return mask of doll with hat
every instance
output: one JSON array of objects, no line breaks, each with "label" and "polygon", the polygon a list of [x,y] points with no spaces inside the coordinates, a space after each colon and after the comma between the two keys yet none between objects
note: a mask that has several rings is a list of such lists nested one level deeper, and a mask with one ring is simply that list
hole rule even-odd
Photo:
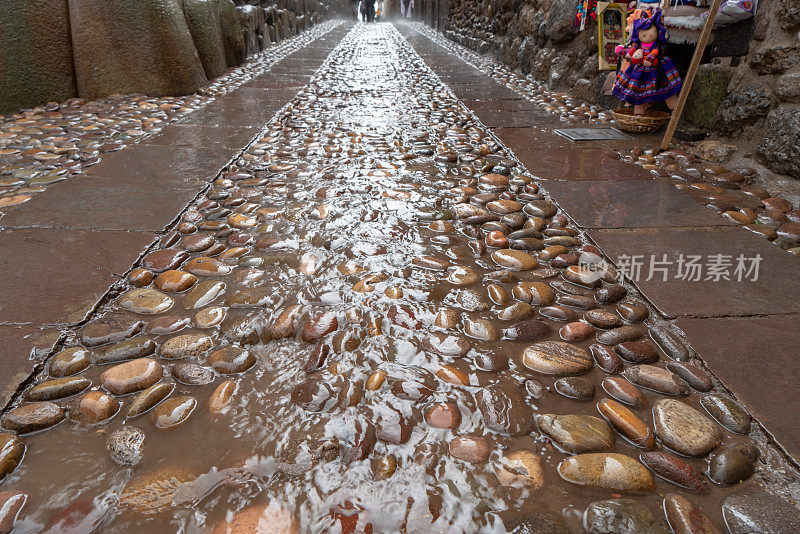
[{"label": "doll with hat", "polygon": [[616,51],[621,60],[621,66],[611,93],[619,99],[634,107],[634,114],[643,116],[648,105],[655,102],[664,101],[669,109],[674,109],[677,103],[677,97],[682,87],[682,81],[676,67],[670,58],[663,56],[663,50],[667,41],[667,31],[663,23],[661,9],[642,11],[633,23],[631,38],[627,46],[619,46]]}]

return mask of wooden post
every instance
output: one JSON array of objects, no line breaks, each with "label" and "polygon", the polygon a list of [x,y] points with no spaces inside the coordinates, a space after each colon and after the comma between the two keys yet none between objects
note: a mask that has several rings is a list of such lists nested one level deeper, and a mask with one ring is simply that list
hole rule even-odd
[{"label": "wooden post", "polygon": [[681,90],[676,108],[672,111],[672,116],[660,147],[662,151],[668,149],[683,111],[695,77],[697,72],[708,41],[710,37],[721,2],[721,0],[713,0],[706,22],[695,51],[688,71]]}]

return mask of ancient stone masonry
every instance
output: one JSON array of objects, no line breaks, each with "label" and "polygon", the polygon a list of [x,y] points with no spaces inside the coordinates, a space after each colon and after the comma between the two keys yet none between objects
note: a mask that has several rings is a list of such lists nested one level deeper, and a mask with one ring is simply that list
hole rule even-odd
[{"label": "ancient stone masonry", "polygon": [[333,14],[330,6],[318,0],[156,0],[0,0],[0,114],[16,112],[20,109],[76,97],[93,99],[117,93],[144,93],[152,96],[183,95],[195,91],[230,68],[242,64],[246,56],[259,52],[273,43],[299,33]]},{"label": "ancient stone masonry", "polygon": [[[798,107],[800,100],[800,44],[797,39],[800,28],[800,5],[794,0],[761,0],[755,19],[716,30],[708,54],[708,62],[702,64],[683,117],[689,126],[720,137],[736,139],[738,144],[754,149],[758,158],[775,172],[800,177],[800,123]],[[505,64],[546,83],[549,88],[569,92],[584,100],[610,108],[618,105],[618,100],[604,94],[603,87],[607,73],[598,71],[596,26],[592,23],[582,32],[575,24],[576,0],[435,0],[428,10],[423,10],[423,20],[441,30],[448,38],[483,54],[491,54]],[[429,13],[447,13],[440,18]]]}]

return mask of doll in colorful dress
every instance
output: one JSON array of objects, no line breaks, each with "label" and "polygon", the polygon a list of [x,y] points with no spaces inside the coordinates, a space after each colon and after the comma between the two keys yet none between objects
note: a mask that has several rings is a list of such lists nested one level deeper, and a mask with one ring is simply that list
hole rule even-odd
[{"label": "doll in colorful dress", "polygon": [[633,106],[635,115],[643,115],[649,103],[664,101],[670,110],[674,109],[677,103],[677,96],[682,88],[682,80],[672,60],[662,55],[667,39],[667,31],[663,24],[661,9],[653,12],[644,12],[639,19],[634,21],[630,41],[627,46],[619,46],[616,51],[621,60],[621,65],[612,92],[617,98]]}]

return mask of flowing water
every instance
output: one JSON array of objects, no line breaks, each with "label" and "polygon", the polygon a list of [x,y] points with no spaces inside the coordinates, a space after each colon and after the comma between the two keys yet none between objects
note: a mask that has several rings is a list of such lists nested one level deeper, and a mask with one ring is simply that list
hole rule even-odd
[{"label": "flowing water", "polygon": [[[71,346],[83,343],[95,363],[115,343],[131,335],[137,349],[124,358],[149,357],[164,367],[161,382],[175,385],[168,398],[141,416],[125,416],[138,393],[160,377],[119,371],[136,392],[103,398],[100,409],[78,404],[87,393],[49,400],[67,410],[66,420],[43,430],[20,435],[26,451],[20,466],[4,479],[1,486],[28,494],[28,500],[17,524],[18,532],[90,532],[224,532],[231,520],[231,532],[273,532],[384,532],[503,532],[533,516],[547,533],[558,517],[570,531],[582,532],[583,511],[593,501],[621,496],[624,492],[570,483],[560,477],[556,466],[570,455],[534,426],[533,414],[580,414],[600,417],[595,403],[607,396],[600,384],[609,374],[597,365],[580,375],[595,387],[583,402],[557,393],[553,386],[558,376],[534,371],[521,355],[534,342],[567,340],[579,356],[596,343],[594,327],[573,325],[591,308],[606,310],[613,325],[629,324],[642,337],[647,308],[630,293],[621,308],[611,299],[595,299],[602,288],[616,287],[608,276],[579,283],[564,270],[593,249],[537,187],[533,178],[450,93],[390,24],[355,25],[311,81],[181,219],[159,248],[176,251],[172,262],[148,255],[121,295],[107,303]],[[691,493],[656,477],[653,489],[624,493],[647,506],[664,529],[662,499],[670,491],[684,493],[723,531],[721,502],[731,491],[711,484],[710,492]],[[143,457],[137,466],[119,465],[107,453],[108,436],[127,426],[144,431]],[[95,391],[121,392],[105,372],[120,362],[91,365],[81,372]],[[538,316],[544,326],[526,341],[509,339],[509,325]],[[652,405],[664,395],[641,388],[642,402],[630,409],[652,430]],[[636,459],[643,450],[616,433],[612,451]],[[167,339],[197,333],[191,348],[170,352]],[[105,318],[117,340],[103,344],[95,334]],[[705,414],[696,391],[678,398]],[[524,282],[539,282],[539,296],[523,295]],[[707,459],[685,457],[686,462],[705,472]],[[671,359],[651,341],[662,369]],[[150,276],[166,269],[182,270],[150,283]],[[723,444],[741,439],[720,427]],[[89,412],[102,422],[77,422]],[[522,252],[494,254],[509,247]],[[49,379],[45,370],[35,383]]]}]

